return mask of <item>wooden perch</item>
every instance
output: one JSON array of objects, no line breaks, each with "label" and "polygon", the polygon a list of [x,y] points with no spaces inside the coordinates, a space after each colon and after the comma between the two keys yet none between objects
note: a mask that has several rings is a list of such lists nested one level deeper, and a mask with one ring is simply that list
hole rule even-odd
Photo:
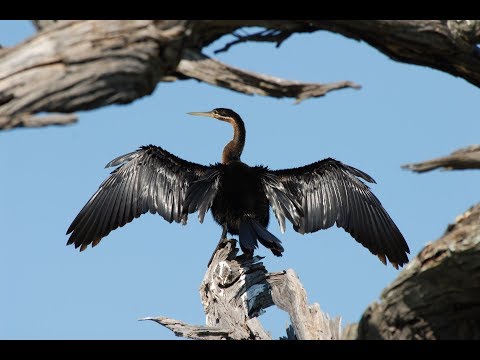
[{"label": "wooden perch", "polygon": [[402,165],[402,168],[408,169],[420,173],[430,171],[438,168],[442,168],[445,170],[455,170],[476,169],[480,169],[480,145],[473,145],[460,149],[452,153],[451,155],[430,160],[422,162]]},{"label": "wooden perch", "polygon": [[258,318],[267,308],[275,304],[282,309],[289,312],[294,331],[289,330],[288,338],[307,339],[340,339],[340,318],[332,319],[326,314],[321,312],[318,304],[308,305],[305,290],[293,270],[268,274],[259,256],[248,258],[242,255],[237,257],[236,240],[226,240],[216,252],[199,289],[206,316],[206,326],[190,325],[180,321],[164,317],[148,317],[141,320],[152,320],[174,331],[177,336],[182,336],[194,339],[272,339],[262,326]]},{"label": "wooden perch", "polygon": [[321,311],[318,302],[308,306],[307,294],[303,286],[295,273],[291,268],[286,271],[278,273],[272,273],[267,275],[267,280],[271,287],[271,291],[273,302],[281,309],[289,313],[293,329],[297,339],[306,339],[329,340],[340,339],[341,335],[341,319],[338,317],[332,320],[329,315]]},{"label": "wooden perch", "polygon": [[367,339],[480,339],[480,204],[477,204],[456,219],[454,224],[449,225],[443,237],[428,245],[411,261],[394,282],[382,292],[380,302],[371,304],[364,313],[357,328],[348,332],[348,338]]}]

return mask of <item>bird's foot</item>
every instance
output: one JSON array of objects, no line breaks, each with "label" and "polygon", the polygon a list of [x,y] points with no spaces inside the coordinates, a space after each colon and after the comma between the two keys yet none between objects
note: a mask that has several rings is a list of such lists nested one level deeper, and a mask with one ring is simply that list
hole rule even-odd
[{"label": "bird's foot", "polygon": [[221,238],[212,254],[210,259],[207,265],[207,268],[210,267],[211,264],[215,255],[219,249],[223,248],[228,241],[228,240],[226,237],[226,236]]},{"label": "bird's foot", "polygon": [[237,255],[237,260],[241,262],[248,260],[249,260],[253,259],[254,255],[255,254],[251,251],[252,252],[242,252],[244,253],[238,256]]}]

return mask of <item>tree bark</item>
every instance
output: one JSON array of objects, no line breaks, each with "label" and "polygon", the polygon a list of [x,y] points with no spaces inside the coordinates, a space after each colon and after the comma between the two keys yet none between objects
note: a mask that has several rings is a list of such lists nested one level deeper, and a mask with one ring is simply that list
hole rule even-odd
[{"label": "tree bark", "polygon": [[375,302],[369,306],[363,315],[357,327],[350,328],[345,337],[354,339],[480,339],[480,204],[477,204],[456,219],[455,223],[449,225],[445,234],[441,238],[425,247],[406,267],[394,282],[383,291],[379,302]]}]

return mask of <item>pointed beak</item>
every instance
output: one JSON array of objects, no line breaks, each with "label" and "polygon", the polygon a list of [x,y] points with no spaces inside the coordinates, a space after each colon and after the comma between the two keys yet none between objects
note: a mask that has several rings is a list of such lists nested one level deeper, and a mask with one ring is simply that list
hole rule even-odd
[{"label": "pointed beak", "polygon": [[186,114],[197,116],[202,116],[214,118],[215,117],[213,113],[211,112],[189,112]]}]

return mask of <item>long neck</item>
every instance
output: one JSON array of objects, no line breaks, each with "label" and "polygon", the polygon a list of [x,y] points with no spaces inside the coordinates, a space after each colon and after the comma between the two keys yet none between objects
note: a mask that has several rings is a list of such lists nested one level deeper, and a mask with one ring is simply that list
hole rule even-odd
[{"label": "long neck", "polygon": [[227,164],[234,161],[239,161],[244,147],[245,142],[246,132],[244,124],[239,115],[233,118],[229,121],[233,128],[234,132],[234,137],[225,147],[222,154],[222,163]]}]

